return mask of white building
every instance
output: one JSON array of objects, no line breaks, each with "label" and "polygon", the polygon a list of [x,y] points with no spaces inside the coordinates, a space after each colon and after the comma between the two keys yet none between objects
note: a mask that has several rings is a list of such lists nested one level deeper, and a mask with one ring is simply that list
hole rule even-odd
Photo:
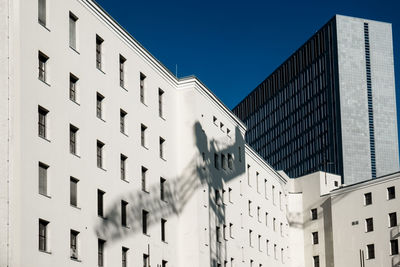
[{"label": "white building", "polygon": [[94,2],[90,0],[51,1],[47,0],[0,0],[0,139],[0,266],[54,266],[189,266],[286,266],[288,262],[288,225],[286,217],[286,179],[276,172],[244,143],[245,126],[195,77],[177,79]]}]

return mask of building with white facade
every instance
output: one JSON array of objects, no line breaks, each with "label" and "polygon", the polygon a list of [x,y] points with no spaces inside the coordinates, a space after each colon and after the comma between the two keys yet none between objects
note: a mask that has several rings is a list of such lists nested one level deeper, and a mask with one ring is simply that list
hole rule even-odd
[{"label": "building with white facade", "polygon": [[244,142],[245,126],[195,77],[178,79],[173,75],[95,3],[90,0],[52,1],[48,0],[0,0],[0,102],[0,266],[85,266],[200,266],[285,266],[288,262],[288,224],[286,214],[286,185],[288,181],[269,166]]}]

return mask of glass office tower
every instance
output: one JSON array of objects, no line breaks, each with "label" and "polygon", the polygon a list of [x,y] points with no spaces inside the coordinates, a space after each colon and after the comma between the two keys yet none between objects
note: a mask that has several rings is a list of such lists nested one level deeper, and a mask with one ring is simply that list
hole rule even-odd
[{"label": "glass office tower", "polygon": [[320,170],[341,175],[344,183],[349,184],[398,171],[399,167],[392,40],[391,24],[356,18],[336,15],[232,110],[248,125],[247,142],[257,150],[274,168],[284,170],[290,177],[294,178]]}]

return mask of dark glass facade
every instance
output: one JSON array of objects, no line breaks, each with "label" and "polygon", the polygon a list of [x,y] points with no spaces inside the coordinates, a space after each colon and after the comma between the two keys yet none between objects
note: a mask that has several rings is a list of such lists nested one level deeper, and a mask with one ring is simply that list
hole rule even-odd
[{"label": "dark glass facade", "polygon": [[241,102],[232,110],[248,127],[246,141],[270,164],[276,169],[283,170],[292,178],[302,176],[319,170],[341,175],[343,171],[342,163],[339,94],[337,68],[337,52],[336,23],[334,17],[281,65]]}]

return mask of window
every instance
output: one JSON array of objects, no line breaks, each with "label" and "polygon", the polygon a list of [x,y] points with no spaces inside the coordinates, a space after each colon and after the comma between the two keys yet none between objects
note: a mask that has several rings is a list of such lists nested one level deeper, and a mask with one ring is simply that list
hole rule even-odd
[{"label": "window", "polygon": [[364,195],[364,205],[371,205],[372,203],[372,193],[370,192],[366,193]]},{"label": "window", "polygon": [[39,51],[38,56],[38,63],[39,61],[38,70],[39,70],[38,75],[39,80],[44,81],[42,82],[47,82],[47,62],[49,58],[49,57],[44,54],[43,53]]},{"label": "window", "polygon": [[76,155],[77,155],[77,138],[78,128],[70,124],[70,153]]},{"label": "window", "polygon": [[102,46],[104,41],[100,36],[96,35],[96,65],[97,69],[102,70]]},{"label": "window", "polygon": [[273,218],[273,230],[276,231],[276,218]]},{"label": "window", "polygon": [[257,210],[257,219],[260,223],[261,222],[260,211],[261,209],[258,205]]},{"label": "window", "polygon": [[125,247],[122,247],[122,267],[127,267],[128,265],[128,253],[129,249]]},{"label": "window", "polygon": [[261,235],[258,235],[258,250],[261,251]]},{"label": "window", "polygon": [[147,254],[143,254],[143,267],[150,267],[149,260],[149,256]]},{"label": "window", "polygon": [[274,205],[276,204],[275,201],[275,187],[276,186],[272,185],[272,194],[271,192],[272,196],[272,201]]},{"label": "window", "polygon": [[40,25],[46,26],[46,0],[38,0],[38,21]]},{"label": "window", "polygon": [[250,228],[249,233],[249,246],[252,247],[252,232],[253,232]]},{"label": "window", "polygon": [[159,155],[161,159],[164,159],[164,153],[165,139],[164,139],[161,137],[159,137]]},{"label": "window", "polygon": [[40,162],[39,163],[39,194],[41,194],[47,196],[48,192],[47,191],[47,173],[49,166],[44,164]]},{"label": "window", "polygon": [[251,186],[250,179],[250,165],[247,165],[247,175],[248,185]]},{"label": "window", "polygon": [[222,169],[226,170],[226,164],[227,166],[226,160],[226,156],[223,154],[221,154],[221,161]]},{"label": "window", "polygon": [[229,225],[229,235],[232,239],[233,237],[233,225],[231,222]]},{"label": "window", "polygon": [[267,179],[264,179],[264,190],[265,198],[267,199],[268,198],[267,193]]},{"label": "window", "polygon": [[216,241],[220,243],[221,242],[221,238],[220,227],[218,226],[216,226]]},{"label": "window", "polygon": [[166,179],[165,179],[161,177],[160,178],[160,199],[164,201],[165,201],[165,185]]},{"label": "window", "polygon": [[248,212],[249,216],[253,216],[252,215],[251,209],[253,208],[251,208],[252,202],[250,199],[248,202]]},{"label": "window", "polygon": [[217,169],[219,169],[219,155],[216,153],[214,153],[214,167]]},{"label": "window", "polygon": [[39,219],[39,250],[42,251],[48,251],[47,238],[47,229],[49,222],[41,219]]},{"label": "window", "polygon": [[127,225],[127,210],[128,202],[127,202],[123,200],[121,200],[121,225],[126,227]]},{"label": "window", "polygon": [[215,189],[215,203],[218,207],[221,203],[219,190],[217,189]]},{"label": "window", "polygon": [[76,30],[76,26],[78,18],[72,13],[70,11],[69,16],[69,43],[70,47],[76,50],[77,40]]},{"label": "window", "polygon": [[107,241],[100,239],[98,239],[98,265],[99,267],[103,267],[104,265],[104,252],[105,242]]},{"label": "window", "polygon": [[145,82],[146,76],[144,74],[140,73],[140,100],[144,105],[145,103]]},{"label": "window", "polygon": [[70,255],[71,259],[78,259],[78,238],[79,232],[75,231],[76,230],[71,230],[70,233]]},{"label": "window", "polygon": [[280,223],[280,234],[283,238],[283,223]]},{"label": "window", "polygon": [[99,93],[97,93],[96,96],[96,115],[99,119],[103,119],[103,104],[104,96],[103,96]]},{"label": "window", "polygon": [[374,259],[375,257],[375,255],[374,244],[368,244],[367,247],[367,259]]},{"label": "window", "polygon": [[374,230],[373,227],[373,218],[368,218],[365,220],[366,226],[366,232],[372,232]]},{"label": "window", "polygon": [[227,232],[227,227],[224,223],[223,225],[223,230],[222,235],[223,233],[223,238],[226,242],[227,240],[227,235],[226,230]]},{"label": "window", "polygon": [[126,132],[126,117],[127,113],[124,110],[120,109],[120,132],[125,134]]},{"label": "window", "polygon": [[317,220],[318,218],[317,208],[313,208],[315,209],[311,209],[311,220]]},{"label": "window", "polygon": [[279,206],[282,211],[282,192],[279,192]]},{"label": "window", "polygon": [[166,240],[166,226],[167,220],[162,218],[161,221],[161,240],[165,242]]},{"label": "window", "polygon": [[120,171],[121,179],[126,181],[126,165],[127,157],[125,155],[121,154],[120,157]]},{"label": "window", "polygon": [[77,193],[78,189],[77,188],[79,180],[73,177],[70,177],[70,205],[76,207],[78,206],[78,196],[77,198],[78,191]]},{"label": "window", "polygon": [[145,210],[142,210],[142,233],[147,235],[148,217],[149,212]]},{"label": "window", "polygon": [[163,118],[164,116],[164,105],[163,107],[164,103],[163,104],[164,96],[164,92],[163,90],[159,88],[158,93],[158,103],[159,113],[159,117]]},{"label": "window", "polygon": [[213,117],[213,122],[216,126],[217,124],[217,119],[214,115]]},{"label": "window", "polygon": [[269,242],[270,242],[267,238],[266,243],[266,250],[268,256],[269,254]]},{"label": "window", "polygon": [[144,147],[146,147],[146,141],[147,143],[146,137],[146,133],[147,127],[145,125],[141,124],[141,145]]},{"label": "window", "polygon": [[161,267],[167,267],[167,261],[163,260],[162,259],[162,263]]},{"label": "window", "polygon": [[389,227],[393,227],[397,226],[397,216],[396,212],[392,212],[394,213],[389,213]]},{"label": "window", "polygon": [[49,112],[49,111],[40,106],[38,106],[38,135],[43,138],[46,139],[47,137],[47,127],[46,129],[47,123],[47,116]]},{"label": "window", "polygon": [[79,79],[77,77],[70,73],[69,93],[69,99],[74,102],[77,102],[77,84]]},{"label": "window", "polygon": [[393,239],[395,240],[390,240],[391,254],[392,255],[397,255],[399,254],[398,243],[398,239]]},{"label": "window", "polygon": [[277,259],[277,246],[278,245],[274,244],[274,259]]},{"label": "window", "polygon": [[259,193],[259,174],[260,173],[256,172],[256,185],[257,193]]},{"label": "window", "polygon": [[104,209],[103,205],[104,197],[105,192],[101,191],[102,190],[97,190],[97,198],[98,216],[103,217],[104,217]]},{"label": "window", "polygon": [[232,154],[229,154],[228,152],[228,167],[231,171],[233,168],[233,159]]},{"label": "window", "polygon": [[104,143],[100,142],[102,141],[97,140],[97,167],[99,168],[103,168],[103,153]]},{"label": "window", "polygon": [[230,203],[233,203],[232,192],[232,188],[229,187],[228,190],[228,199]]},{"label": "window", "polygon": [[266,212],[265,215],[265,225],[268,226],[268,212]]},{"label": "window", "polygon": [[320,267],[320,265],[319,256],[313,256],[313,267]]},{"label": "window", "polygon": [[146,187],[146,177],[147,171],[148,169],[142,166],[141,169],[141,183],[142,191],[147,192]]},{"label": "window", "polygon": [[228,137],[230,137],[230,129],[228,128],[227,127],[226,132]]},{"label": "window", "polygon": [[390,200],[395,198],[395,188],[393,185],[392,187],[388,187],[387,190],[388,200]]},{"label": "window", "polygon": [[121,54],[119,57],[119,70],[120,86],[123,88],[125,88],[125,64],[126,60]]},{"label": "window", "polygon": [[223,131],[225,131],[223,129],[224,125],[221,121],[220,124],[220,130]]},{"label": "window", "polygon": [[312,235],[312,244],[314,244],[314,245],[319,243],[318,234],[318,232],[313,232]]}]

